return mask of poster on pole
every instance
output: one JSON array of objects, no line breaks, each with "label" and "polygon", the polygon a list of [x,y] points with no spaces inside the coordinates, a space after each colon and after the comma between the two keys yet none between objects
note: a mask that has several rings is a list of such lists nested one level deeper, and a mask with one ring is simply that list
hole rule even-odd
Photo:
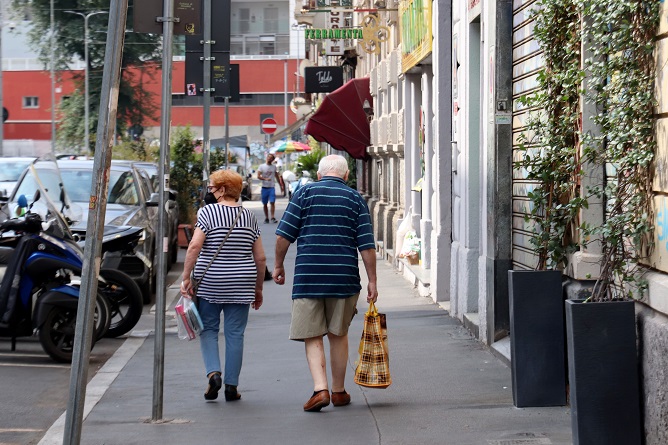
[{"label": "poster on pole", "polygon": [[[134,2],[133,15],[133,31],[139,33],[145,33],[162,34],[163,30],[163,21],[157,19],[164,17],[163,8],[165,3],[161,0],[140,0]],[[174,3],[174,16],[180,19],[178,22],[174,22],[173,33],[176,35],[193,35],[202,33],[201,24],[201,0],[176,0]]]}]

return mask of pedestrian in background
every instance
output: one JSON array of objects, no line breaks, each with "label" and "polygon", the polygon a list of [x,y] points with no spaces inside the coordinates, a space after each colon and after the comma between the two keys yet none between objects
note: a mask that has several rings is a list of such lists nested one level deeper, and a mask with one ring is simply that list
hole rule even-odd
[{"label": "pedestrian in background", "polygon": [[284,259],[291,243],[298,241],[292,296],[292,315],[289,339],[305,342],[306,358],[314,382],[314,393],[302,408],[306,411],[319,411],[330,404],[330,399],[323,336],[329,339],[332,382],[331,389],[331,401],[335,407],[350,404],[350,396],[345,389],[345,377],[348,359],[348,329],[355,313],[361,287],[357,252],[360,252],[368,276],[367,302],[377,301],[376,268],[376,252],[369,211],[365,201],[359,193],[345,184],[349,174],[346,158],[338,155],[330,155],[321,160],[318,171],[318,182],[306,184],[294,194],[276,230],[277,239],[273,279],[279,286],[285,283]]},{"label": "pedestrian in background", "polygon": [[[273,164],[275,157],[271,152],[266,158],[266,163],[259,166],[257,175],[258,179],[262,181],[261,197],[265,218],[264,223],[269,223],[271,218],[271,223],[276,223],[275,214],[275,201],[276,197],[275,192],[275,185],[277,181],[280,183],[280,179],[276,165]],[[268,208],[268,203],[270,203],[270,215]]]},{"label": "pedestrian in background", "polygon": [[[241,399],[237,389],[243,359],[244,337],[250,306],[258,310],[263,302],[263,286],[265,274],[266,260],[257,220],[253,212],[242,207],[239,203],[242,186],[242,177],[232,170],[218,170],[210,175],[208,191],[205,197],[206,205],[199,210],[192,239],[189,244],[184,263],[183,278],[181,285],[181,294],[187,297],[195,297],[189,275],[194,268],[194,278],[200,281],[196,296],[198,308],[203,324],[200,340],[201,351],[208,380],[208,387],[204,395],[206,400],[215,400],[224,382],[226,402]],[[225,345],[225,359],[224,380],[221,377],[221,367],[218,342],[220,326],[221,310],[223,314]],[[222,242],[224,246],[216,253]]]}]

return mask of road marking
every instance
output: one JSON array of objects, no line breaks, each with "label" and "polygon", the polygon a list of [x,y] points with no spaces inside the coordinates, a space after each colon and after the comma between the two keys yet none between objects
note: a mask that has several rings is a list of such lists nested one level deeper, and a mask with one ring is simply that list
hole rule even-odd
[{"label": "road marking", "polygon": [[15,363],[0,363],[0,367],[21,367],[44,368],[51,368],[70,369],[70,365],[63,364],[63,365],[36,364]]},{"label": "road marking", "polygon": [[36,432],[40,432],[44,431],[44,429],[40,429],[20,428],[0,428],[0,433],[23,433]]},{"label": "road marking", "polygon": [[20,357],[41,358],[45,358],[48,357],[44,354],[39,354],[19,353],[6,353],[0,352],[0,357]]}]

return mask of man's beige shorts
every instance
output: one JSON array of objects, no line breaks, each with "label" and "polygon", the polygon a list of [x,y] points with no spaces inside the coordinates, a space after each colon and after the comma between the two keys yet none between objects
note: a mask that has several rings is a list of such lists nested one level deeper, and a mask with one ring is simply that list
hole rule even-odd
[{"label": "man's beige shorts", "polygon": [[356,305],[360,293],[347,298],[301,298],[292,300],[292,313],[290,335],[290,340],[303,340],[309,338],[322,336],[331,333],[338,336],[343,336],[348,333],[348,329],[356,312]]}]

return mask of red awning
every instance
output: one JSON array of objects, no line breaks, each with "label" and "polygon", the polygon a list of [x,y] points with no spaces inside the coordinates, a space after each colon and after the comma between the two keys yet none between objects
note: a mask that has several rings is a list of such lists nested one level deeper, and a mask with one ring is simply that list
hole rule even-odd
[{"label": "red awning", "polygon": [[370,127],[363,106],[365,98],[373,108],[373,100],[370,94],[368,77],[352,79],[341,87],[326,96],[319,108],[309,119],[304,132],[321,142],[327,142],[334,148],[348,152],[353,158],[362,159],[367,157],[366,149],[370,144]]}]

